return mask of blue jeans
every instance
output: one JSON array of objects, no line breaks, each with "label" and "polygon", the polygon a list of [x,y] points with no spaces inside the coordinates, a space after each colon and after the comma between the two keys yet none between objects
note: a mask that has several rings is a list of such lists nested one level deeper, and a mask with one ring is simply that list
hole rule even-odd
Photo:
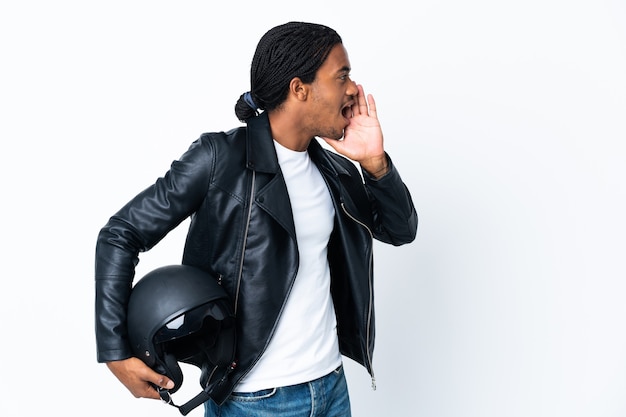
[{"label": "blue jeans", "polygon": [[239,416],[272,417],[280,416],[293,417],[351,417],[349,396],[343,366],[327,375],[307,383],[290,386],[268,389],[251,393],[242,393],[234,392],[222,406],[217,406],[211,399],[205,403],[205,417],[230,417]]}]

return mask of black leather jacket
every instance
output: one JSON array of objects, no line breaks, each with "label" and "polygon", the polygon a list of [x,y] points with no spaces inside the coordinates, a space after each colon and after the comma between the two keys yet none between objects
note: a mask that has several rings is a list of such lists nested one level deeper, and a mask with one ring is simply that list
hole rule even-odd
[{"label": "black leather jacket", "polygon": [[[238,364],[229,381],[213,397],[219,404],[231,393],[235,385],[256,363],[268,344],[291,288],[298,269],[298,250],[288,193],[275,153],[267,116],[262,114],[248,121],[248,126],[225,132],[203,134],[171,167],[165,175],[135,197],[111,218],[98,235],[95,264],[97,360],[101,362],[125,359],[132,355],[126,336],[125,307],[130,292],[139,253],[154,246],[170,231],[191,216],[182,263],[199,267],[213,274],[231,296],[236,310],[238,330]],[[353,162],[322,148],[316,140],[312,140],[308,150],[328,186],[336,212],[334,229],[329,244],[328,252],[331,274],[331,289],[336,312],[341,353],[363,365],[373,377],[372,356],[374,345],[373,263],[373,238],[394,245],[409,243],[416,237],[417,215],[409,193],[390,159],[388,173],[377,181],[363,171],[363,179]]]}]

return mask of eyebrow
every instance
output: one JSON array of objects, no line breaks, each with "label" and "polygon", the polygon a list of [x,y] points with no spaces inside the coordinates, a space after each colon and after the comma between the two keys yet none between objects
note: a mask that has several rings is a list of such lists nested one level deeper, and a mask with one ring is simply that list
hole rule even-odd
[{"label": "eyebrow", "polygon": [[349,73],[351,70],[352,69],[348,66],[344,66],[337,71],[339,73],[345,72]]}]

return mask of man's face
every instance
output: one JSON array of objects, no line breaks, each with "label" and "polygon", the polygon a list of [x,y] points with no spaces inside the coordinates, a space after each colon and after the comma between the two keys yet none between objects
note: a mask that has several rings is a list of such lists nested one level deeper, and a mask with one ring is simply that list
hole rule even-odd
[{"label": "man's face", "polygon": [[358,93],[357,85],[349,78],[350,64],[346,50],[342,44],[337,44],[333,48],[327,58],[317,72],[315,79],[311,85],[311,96],[310,107],[307,112],[306,122],[315,135],[336,139],[341,139],[345,128],[349,123],[350,107]]}]

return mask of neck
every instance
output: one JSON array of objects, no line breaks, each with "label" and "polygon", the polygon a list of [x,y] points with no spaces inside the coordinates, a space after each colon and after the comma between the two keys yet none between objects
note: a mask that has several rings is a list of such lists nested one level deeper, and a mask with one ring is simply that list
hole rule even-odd
[{"label": "neck", "polygon": [[286,148],[296,151],[305,151],[314,137],[302,127],[302,119],[296,115],[285,111],[275,110],[268,114],[272,136],[277,142]]}]

